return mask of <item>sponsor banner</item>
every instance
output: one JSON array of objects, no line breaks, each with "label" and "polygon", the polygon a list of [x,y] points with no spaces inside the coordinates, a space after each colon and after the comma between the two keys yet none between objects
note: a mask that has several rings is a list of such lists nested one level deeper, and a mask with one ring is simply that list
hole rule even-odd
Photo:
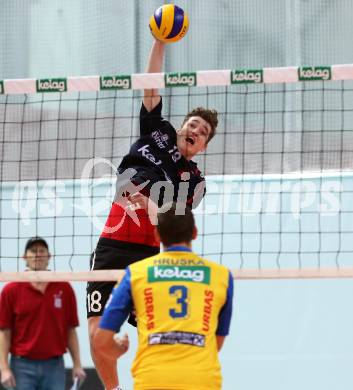
[{"label": "sponsor banner", "polygon": [[129,75],[108,75],[106,76],[101,76],[100,79],[100,89],[103,90],[118,90],[131,89],[131,76]]},{"label": "sponsor banner", "polygon": [[332,71],[330,66],[319,66],[315,67],[302,67],[298,68],[298,77],[300,81],[308,81],[331,80],[332,76]]},{"label": "sponsor banner", "polygon": [[0,94],[4,94],[4,84],[3,80],[0,80]]},{"label": "sponsor banner", "polygon": [[197,84],[197,77],[196,72],[191,72],[187,73],[166,73],[165,76],[165,86],[168,87],[189,87],[196,86]]},{"label": "sponsor banner", "polygon": [[149,345],[172,344],[184,344],[196,346],[201,347],[205,347],[205,336],[200,334],[189,332],[172,331],[168,332],[154,333],[149,335],[148,342]]},{"label": "sponsor banner", "polygon": [[210,268],[205,266],[170,266],[164,265],[166,266],[152,266],[148,267],[148,283],[158,282],[162,282],[179,281],[201,283],[206,284],[210,284]]},{"label": "sponsor banner", "polygon": [[52,78],[48,79],[37,79],[36,82],[36,90],[38,93],[47,92],[66,92],[67,90],[67,79],[65,78]]},{"label": "sponsor banner", "polygon": [[231,73],[231,84],[241,84],[262,83],[263,81],[263,70],[261,69],[249,69],[247,70],[232,70]]}]

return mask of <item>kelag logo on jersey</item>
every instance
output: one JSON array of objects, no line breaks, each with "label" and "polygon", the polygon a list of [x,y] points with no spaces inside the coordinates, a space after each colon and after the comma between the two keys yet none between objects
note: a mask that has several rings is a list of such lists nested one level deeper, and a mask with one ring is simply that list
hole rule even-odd
[{"label": "kelag logo on jersey", "polygon": [[171,266],[152,266],[148,268],[148,282],[153,283],[151,282],[176,281],[192,282],[208,284],[210,283],[210,267],[184,266],[175,267]]}]

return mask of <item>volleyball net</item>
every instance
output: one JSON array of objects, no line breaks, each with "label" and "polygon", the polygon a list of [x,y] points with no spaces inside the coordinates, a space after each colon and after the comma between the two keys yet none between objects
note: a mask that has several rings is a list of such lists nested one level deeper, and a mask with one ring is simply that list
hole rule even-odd
[{"label": "volleyball net", "polygon": [[[201,171],[206,175],[207,195],[195,212],[199,235],[194,245],[195,251],[234,270],[238,278],[325,277],[353,277],[353,222],[352,218],[353,162],[353,65],[227,70],[177,73],[119,75],[67,78],[8,80],[0,81],[0,182],[0,280],[51,278],[63,280],[115,280],[117,273],[88,273],[90,252],[94,249],[114,197],[117,166],[138,136],[140,108],[143,88],[160,88],[163,99],[163,114],[177,129],[188,111],[198,105],[218,109],[220,121],[216,134],[205,153],[195,158]],[[53,257],[51,267],[54,273],[22,273],[25,266],[21,258],[27,238],[42,235],[48,242]]]}]

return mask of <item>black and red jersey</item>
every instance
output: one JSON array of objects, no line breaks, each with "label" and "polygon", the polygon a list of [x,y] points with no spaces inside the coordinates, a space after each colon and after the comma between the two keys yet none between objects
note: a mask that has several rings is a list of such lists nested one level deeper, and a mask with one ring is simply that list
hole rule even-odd
[{"label": "black and red jersey", "polygon": [[[196,163],[183,157],[177,147],[177,137],[175,128],[161,115],[162,109],[162,99],[154,109],[148,112],[142,103],[140,114],[140,138],[131,145],[129,153],[125,156],[118,167],[117,174],[116,194],[111,212],[102,235],[113,239],[144,244],[153,246],[157,245],[153,236],[153,228],[146,213],[142,210],[136,210],[136,215],[141,218],[142,214],[146,215],[139,227],[129,213],[125,213],[124,199],[129,193],[140,192],[146,195],[159,204],[174,201],[185,202],[191,207],[196,207],[202,199],[205,193],[205,180],[198,168]],[[118,223],[119,229],[113,231]]]},{"label": "black and red jersey", "polygon": [[184,201],[178,197],[181,182],[184,182],[183,188],[187,189],[187,204],[191,207],[195,207],[200,203],[205,192],[205,180],[198,168],[196,163],[183,157],[177,147],[177,137],[175,128],[166,120],[161,116],[162,106],[162,99],[152,111],[148,112],[142,103],[140,114],[140,137],[131,147],[129,152],[123,159],[118,169],[118,176],[128,168],[132,168],[137,171],[132,180],[135,184],[147,183],[142,192],[149,195],[149,191],[156,182],[168,182],[172,184],[174,190],[173,201]]}]

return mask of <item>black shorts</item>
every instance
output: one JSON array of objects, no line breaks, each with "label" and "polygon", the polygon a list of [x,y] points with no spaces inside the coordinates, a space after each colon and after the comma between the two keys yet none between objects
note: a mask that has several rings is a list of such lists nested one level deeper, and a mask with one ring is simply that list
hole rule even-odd
[{"label": "black shorts", "polygon": [[[159,248],[141,244],[137,244],[114,240],[101,237],[98,242],[96,249],[92,253],[90,261],[90,266],[91,270],[118,269],[124,269],[131,264],[142,259],[153,256],[159,253]],[[88,282],[86,292],[87,290],[86,304],[87,314],[87,318],[97,316],[102,316],[106,304],[116,283],[109,281],[107,282]],[[129,323],[133,322],[130,316]]]}]

